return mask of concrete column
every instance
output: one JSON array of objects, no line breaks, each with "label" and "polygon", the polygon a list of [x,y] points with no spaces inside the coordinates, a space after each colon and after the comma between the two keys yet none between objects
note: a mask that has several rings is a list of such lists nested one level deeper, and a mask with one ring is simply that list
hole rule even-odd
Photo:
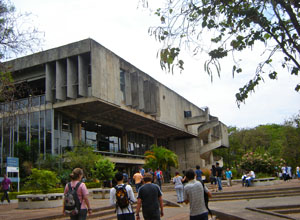
[{"label": "concrete column", "polygon": [[51,102],[53,103],[55,101],[54,90],[56,78],[55,71],[55,65],[54,65],[50,63],[46,63],[46,96],[46,102]]},{"label": "concrete column", "polygon": [[78,73],[77,64],[76,60],[75,60],[71,58],[67,58],[67,97],[74,99],[77,98],[78,90]]},{"label": "concrete column", "polygon": [[56,61],[56,99],[63,100],[63,101],[66,100],[66,89],[67,79],[66,64],[65,60],[58,60],[60,61]]},{"label": "concrete column", "polygon": [[79,90],[78,94],[81,96],[86,97],[88,96],[88,63],[81,54],[80,56],[79,54],[78,59],[78,74]]},{"label": "concrete column", "polygon": [[125,104],[129,106],[133,105],[132,104],[131,88],[131,86],[130,73],[126,72],[125,73]]},{"label": "concrete column", "polygon": [[127,148],[128,140],[127,134],[128,133],[124,132],[122,134],[121,152],[124,153],[128,153],[128,146]]},{"label": "concrete column", "polygon": [[211,150],[210,155],[210,164],[214,164],[214,160],[213,153]]},{"label": "concrete column", "polygon": [[157,112],[157,88],[154,82],[153,81],[151,82],[150,80],[150,113],[153,114]]},{"label": "concrete column", "polygon": [[209,129],[208,132],[208,143],[211,143],[212,141],[212,129]]},{"label": "concrete column", "polygon": [[73,122],[72,124],[73,130],[73,142],[75,143],[79,143],[77,142],[81,141],[81,124],[77,122]]},{"label": "concrete column", "polygon": [[144,97],[143,93],[144,89],[144,80],[139,74],[138,76],[138,85],[139,101],[139,110],[144,110]]}]

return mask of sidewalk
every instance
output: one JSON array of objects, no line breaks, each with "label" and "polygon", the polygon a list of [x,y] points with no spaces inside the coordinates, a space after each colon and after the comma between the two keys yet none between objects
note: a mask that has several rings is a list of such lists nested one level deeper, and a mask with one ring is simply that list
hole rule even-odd
[{"label": "sidewalk", "polygon": [[[293,196],[291,197],[280,197],[264,199],[239,200],[219,202],[210,202],[209,205],[210,209],[251,220],[264,219],[272,219],[276,220],[281,218],[260,213],[244,209],[247,207],[256,207],[276,205],[300,204],[300,196]],[[62,209],[61,207],[57,208],[46,209],[30,210],[23,210],[17,209],[17,200],[12,200],[10,205],[6,203],[0,205],[0,219],[11,220],[31,219],[36,218],[48,216],[56,215],[61,213]],[[264,186],[250,187],[246,188],[241,186],[241,184],[235,185],[231,187],[224,187],[223,192],[255,190],[279,188],[296,187],[300,187],[300,181],[296,180],[292,180],[289,182],[280,182],[280,184],[269,186]],[[167,207],[164,209],[165,215],[162,219],[165,220],[189,220],[189,206],[184,204],[179,207]],[[107,206],[109,205],[109,199],[94,199],[90,195],[90,200],[92,208],[97,208]],[[173,191],[163,192],[163,198],[172,202],[176,202],[176,195],[175,190]]]}]

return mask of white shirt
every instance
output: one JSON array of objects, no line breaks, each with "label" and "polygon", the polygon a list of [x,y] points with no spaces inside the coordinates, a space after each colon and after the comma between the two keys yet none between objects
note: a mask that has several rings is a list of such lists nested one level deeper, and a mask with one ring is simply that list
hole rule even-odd
[{"label": "white shirt", "polygon": [[[128,196],[129,199],[131,203],[137,202],[136,201],[132,188],[130,185],[126,185],[125,189],[126,189]],[[121,209],[120,207],[117,207],[117,214],[123,214],[130,213],[134,213],[133,209],[131,204],[129,204],[129,206],[125,208]],[[112,205],[116,205],[116,190],[115,188],[111,188],[110,193],[110,204]],[[119,185],[117,186],[120,186],[125,185],[123,184]]]}]

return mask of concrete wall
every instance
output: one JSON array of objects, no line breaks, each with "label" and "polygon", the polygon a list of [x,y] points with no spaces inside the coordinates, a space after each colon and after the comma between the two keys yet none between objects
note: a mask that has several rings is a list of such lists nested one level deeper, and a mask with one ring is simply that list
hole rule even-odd
[{"label": "concrete wall", "polygon": [[92,96],[93,96],[117,105],[120,105],[121,100],[120,81],[120,69],[119,58],[114,54],[110,51],[103,47],[95,41],[91,41],[91,59],[92,81]]}]

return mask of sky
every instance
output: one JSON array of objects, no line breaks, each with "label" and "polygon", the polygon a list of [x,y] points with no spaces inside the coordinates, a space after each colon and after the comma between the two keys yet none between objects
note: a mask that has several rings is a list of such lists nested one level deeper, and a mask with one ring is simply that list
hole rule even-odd
[{"label": "sky", "polygon": [[[237,55],[245,60],[243,73],[232,77],[232,59],[228,58],[222,62],[221,77],[215,75],[212,83],[209,75],[204,70],[204,65],[207,55],[203,54],[196,58],[188,53],[184,53],[185,69],[182,73],[176,71],[172,74],[161,70],[157,53],[161,46],[148,32],[150,26],[159,25],[159,19],[148,10],[138,7],[139,0],[126,1],[122,0],[15,0],[11,0],[17,11],[23,13],[28,12],[32,13],[32,24],[44,33],[44,42],[42,48],[44,50],[53,48],[88,38],[93,39],[130,63],[199,107],[209,107],[211,115],[218,117],[226,126],[235,126],[239,128],[252,128],[260,125],[276,123],[282,124],[300,111],[300,94],[294,90],[296,84],[300,82],[300,78],[289,74],[283,70],[276,81],[265,77],[265,82],[258,86],[254,93],[250,95],[245,104],[241,104],[240,108],[237,107],[235,96],[239,89],[251,78],[262,53],[260,46],[253,50]],[[149,7],[157,8],[156,4]]]}]

